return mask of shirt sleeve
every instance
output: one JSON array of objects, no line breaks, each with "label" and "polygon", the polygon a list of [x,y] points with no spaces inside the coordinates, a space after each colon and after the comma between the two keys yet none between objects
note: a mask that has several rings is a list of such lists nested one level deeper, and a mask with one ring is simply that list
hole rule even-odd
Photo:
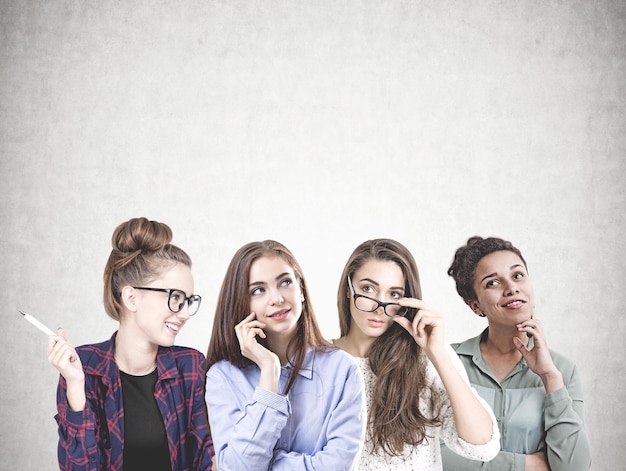
[{"label": "shirt sleeve", "polygon": [[544,404],[544,417],[546,436],[546,453],[549,464],[552,471],[587,471],[591,466],[591,448],[584,424],[584,417],[582,388],[577,369],[574,365],[569,378],[565,378],[566,386],[546,396]]},{"label": "shirt sleeve", "polygon": [[[195,373],[194,378],[193,393],[192,414],[189,435],[192,441],[192,448],[194,452],[193,467],[194,470],[211,470],[214,453],[213,443],[207,422],[206,405],[204,399],[204,370],[203,361],[196,361],[194,364]],[[201,356],[201,360],[205,357]]]},{"label": "shirt sleeve", "polygon": [[[566,386],[545,396],[544,407],[545,447],[540,451],[545,451],[551,471],[588,471],[591,466],[591,450],[584,423],[582,388],[576,366],[572,366],[565,371],[560,368],[563,375]],[[470,471],[475,470],[488,471],[525,470],[526,454],[500,451],[494,459],[486,463],[467,460],[455,453],[449,448],[442,444],[442,457],[444,465],[444,470],[455,470],[462,469]]]},{"label": "shirt sleeve", "polygon": [[525,467],[525,455],[502,451],[497,454],[495,458],[487,462],[471,460],[465,458],[454,452],[443,443],[441,449],[442,454],[443,468],[446,471],[462,470],[467,471],[473,471],[477,470],[484,471],[503,471],[507,470],[514,471],[524,471]]},{"label": "shirt sleeve", "polygon": [[365,432],[365,420],[366,416],[364,394],[363,379],[358,365],[354,364],[348,369],[340,399],[328,413],[330,416],[328,428],[326,445],[319,451],[313,454],[306,454],[291,452],[279,449],[275,453],[272,470],[331,470],[336,471],[351,470],[357,461],[361,450]]},{"label": "shirt sleeve", "polygon": [[[442,393],[442,397],[445,397],[445,402],[442,408],[442,438],[445,444],[457,454],[471,460],[484,461],[490,461],[497,455],[500,450],[500,435],[497,421],[493,412],[487,403],[480,396],[474,388],[470,386],[469,378],[461,361],[455,351],[449,346],[447,346],[448,353],[452,359],[455,368],[489,415],[492,423],[492,434],[489,441],[484,444],[472,444],[462,439],[458,434],[451,404],[445,388],[441,385]],[[442,382],[437,375],[438,383]]]},{"label": "shirt sleeve", "polygon": [[[573,401],[568,393],[568,389],[562,388],[546,396],[544,417],[546,432],[546,453],[551,471],[585,471],[591,468],[591,455],[589,442],[584,428],[582,424],[582,401]],[[461,469],[469,471],[479,470],[484,471],[525,470],[526,454],[502,451],[492,460],[488,462],[469,461],[455,453],[446,446],[442,445],[442,457],[444,465],[444,470],[457,470]],[[569,385],[574,391],[578,390],[574,383]]]},{"label": "shirt sleeve", "polygon": [[212,366],[207,374],[205,399],[207,405],[210,427],[214,442],[218,469],[239,470],[268,470],[272,461],[274,449],[290,414],[289,404],[286,397],[258,388],[254,392],[251,398],[242,397],[242,392],[229,378],[228,362],[220,362]]},{"label": "shirt sleeve", "polygon": [[61,471],[96,471],[100,461],[99,448],[96,441],[95,418],[88,400],[83,411],[72,411],[69,407],[67,401],[65,378],[60,376],[57,392],[57,414],[55,418],[57,422],[59,439],[58,446],[58,463]]}]

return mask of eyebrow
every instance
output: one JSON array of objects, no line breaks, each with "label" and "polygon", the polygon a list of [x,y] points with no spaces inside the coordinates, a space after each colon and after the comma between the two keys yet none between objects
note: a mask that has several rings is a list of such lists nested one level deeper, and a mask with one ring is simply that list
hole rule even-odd
[{"label": "eyebrow", "polygon": [[[285,272],[275,277],[275,281],[277,281],[286,276],[292,276],[292,274],[288,272]],[[267,283],[263,281],[257,281],[249,283],[249,286],[266,285]]]},{"label": "eyebrow", "polygon": [[[481,279],[481,283],[487,279],[492,277],[497,276],[497,272],[495,272],[490,274],[489,274],[484,277]],[[523,268],[523,265],[519,264],[515,264],[511,266],[510,265],[510,270],[512,270],[516,268]]]},{"label": "eyebrow", "polygon": [[[381,286],[377,282],[369,278],[363,278],[357,281],[363,282],[364,281],[369,282],[377,286],[377,287]],[[389,288],[393,290],[400,290],[404,291],[404,286],[400,286],[396,287],[393,286]]]}]

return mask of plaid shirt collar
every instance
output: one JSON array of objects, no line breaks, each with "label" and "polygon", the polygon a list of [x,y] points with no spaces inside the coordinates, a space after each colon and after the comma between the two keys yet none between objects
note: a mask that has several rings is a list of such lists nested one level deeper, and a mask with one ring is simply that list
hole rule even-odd
[{"label": "plaid shirt collar", "polygon": [[[102,343],[101,355],[84,365],[85,373],[95,376],[101,377],[104,384],[110,385],[110,378],[119,377],[119,373],[111,371],[111,369],[118,370],[114,355],[115,351],[115,341],[117,334],[117,330],[109,340]],[[165,347],[158,347],[157,360],[158,376],[160,381],[178,378],[180,374],[170,348]]]}]

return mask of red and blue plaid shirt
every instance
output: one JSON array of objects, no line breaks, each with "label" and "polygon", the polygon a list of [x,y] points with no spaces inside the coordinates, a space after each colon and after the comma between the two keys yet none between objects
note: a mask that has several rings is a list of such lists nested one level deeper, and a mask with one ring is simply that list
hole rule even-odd
[{"label": "red and blue plaid shirt", "polygon": [[[66,382],[61,375],[57,393],[57,414],[55,418],[58,424],[59,441],[58,450],[59,468],[63,471],[123,471],[124,423],[124,414],[120,374],[114,359],[115,333],[111,339],[102,343],[82,346],[77,348],[85,374],[86,407],[81,411],[74,412],[68,407],[66,395]],[[207,424],[204,397],[204,355],[194,349],[176,346],[159,348],[157,355],[158,378],[154,394],[165,425],[173,471],[209,471],[212,465],[211,458],[214,454],[212,439]]]}]

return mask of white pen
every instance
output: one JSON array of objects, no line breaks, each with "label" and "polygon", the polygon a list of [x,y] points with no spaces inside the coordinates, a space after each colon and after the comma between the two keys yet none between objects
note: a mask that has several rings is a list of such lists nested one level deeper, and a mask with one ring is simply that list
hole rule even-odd
[{"label": "white pen", "polygon": [[35,318],[31,315],[20,310],[18,310],[23,317],[29,322],[46,334],[50,336],[54,336],[58,335]]}]

